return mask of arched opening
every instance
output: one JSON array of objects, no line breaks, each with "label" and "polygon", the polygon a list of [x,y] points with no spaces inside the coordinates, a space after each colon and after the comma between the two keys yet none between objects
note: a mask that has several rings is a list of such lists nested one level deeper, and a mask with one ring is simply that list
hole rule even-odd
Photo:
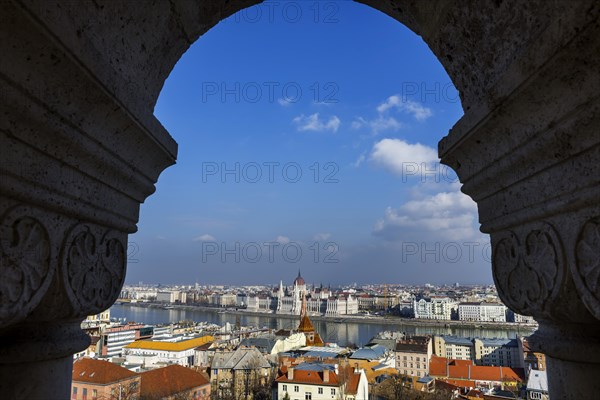
[{"label": "arched opening", "polygon": [[[161,283],[222,283],[209,276],[216,273],[240,283],[289,282],[300,268],[311,283],[337,284],[357,282],[439,283],[444,282],[491,283],[489,241],[478,233],[475,204],[459,191],[458,179],[450,169],[438,163],[436,146],[442,132],[447,131],[462,115],[458,95],[446,73],[422,40],[396,21],[367,6],[351,2],[277,5],[246,8],[212,28],[186,52],[166,83],[154,112],[179,143],[178,164],[162,175],[157,192],[142,209],[140,232],[132,237],[129,283],[152,282],[155,273]],[[299,245],[303,258],[281,253],[284,245]],[[268,242],[277,242],[276,259],[268,261]],[[166,238],[165,231],[172,232],[174,237]],[[227,248],[239,254],[226,255]]]}]

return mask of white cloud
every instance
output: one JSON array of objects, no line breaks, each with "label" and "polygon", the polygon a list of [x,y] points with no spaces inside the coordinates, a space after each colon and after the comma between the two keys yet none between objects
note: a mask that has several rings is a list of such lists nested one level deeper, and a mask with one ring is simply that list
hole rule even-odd
[{"label": "white cloud", "polygon": [[411,100],[403,100],[397,95],[392,96],[388,97],[388,99],[377,107],[377,111],[382,114],[389,110],[393,108],[399,111],[405,112],[410,114],[418,121],[423,121],[434,115],[431,109]]},{"label": "white cloud", "polygon": [[293,121],[297,126],[297,131],[313,131],[317,132],[330,131],[334,133],[338,131],[341,121],[336,115],[330,117],[326,122],[319,117],[319,113],[314,113],[314,114],[307,116],[303,114],[294,118]]},{"label": "white cloud", "polygon": [[430,147],[419,143],[411,144],[400,139],[391,139],[387,138],[375,143],[371,152],[369,159],[376,164],[380,165],[396,174],[404,176],[411,172],[419,172],[421,168],[426,167],[428,171],[432,170],[432,165],[438,162],[437,151]]},{"label": "white cloud", "polygon": [[406,126],[404,124],[398,121],[393,117],[386,117],[379,115],[376,119],[368,120],[362,117],[358,117],[352,122],[351,127],[354,129],[360,129],[367,126],[373,135],[377,135],[382,132],[387,131],[396,131]]},{"label": "white cloud", "polygon": [[312,238],[316,241],[326,241],[330,239],[331,237],[331,233],[318,233]]},{"label": "white cloud", "polygon": [[365,160],[366,158],[365,154],[361,154],[354,163],[353,162],[354,167],[358,168]]},{"label": "white cloud", "polygon": [[208,234],[203,234],[205,235],[202,235],[193,239],[193,241],[200,242],[198,241],[205,242],[214,241],[216,240],[213,236]]},{"label": "white cloud", "polygon": [[280,98],[277,100],[280,105],[285,107],[289,106],[294,103],[287,98]]},{"label": "white cloud", "polygon": [[477,228],[477,208],[475,203],[472,199],[460,192],[442,192],[432,195],[413,199],[405,203],[396,209],[389,207],[385,210],[383,218],[377,221],[374,227],[373,233],[390,241],[401,240],[406,241],[425,240],[431,242],[437,240],[473,240],[482,237]]},{"label": "white cloud", "polygon": [[277,242],[281,244],[286,244],[290,243],[290,241],[289,237],[284,236],[280,235],[275,239],[275,242]]}]

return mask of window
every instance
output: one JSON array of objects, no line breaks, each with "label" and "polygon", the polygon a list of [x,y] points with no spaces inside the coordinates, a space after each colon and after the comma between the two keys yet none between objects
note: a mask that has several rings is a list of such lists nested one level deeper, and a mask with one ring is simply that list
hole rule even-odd
[{"label": "window", "polygon": [[73,387],[72,392],[72,400],[76,400],[77,398],[77,387]]},{"label": "window", "polygon": [[294,392],[299,392],[299,386],[294,386]]},{"label": "window", "polygon": [[312,400],[312,393],[310,392],[305,392],[305,400]]},{"label": "window", "polygon": [[324,388],[320,387],[318,389],[318,394],[323,394],[323,389]]},{"label": "window", "polygon": [[285,385],[282,385],[282,389],[283,391],[287,391],[287,385],[283,384]]},{"label": "window", "polygon": [[331,395],[335,395],[336,393],[336,389],[335,388],[331,388]]},{"label": "window", "polygon": [[96,400],[98,396],[98,394],[97,389],[92,389],[92,400]]},{"label": "window", "polygon": [[82,393],[82,398],[83,400],[87,400],[87,388],[83,388]]}]

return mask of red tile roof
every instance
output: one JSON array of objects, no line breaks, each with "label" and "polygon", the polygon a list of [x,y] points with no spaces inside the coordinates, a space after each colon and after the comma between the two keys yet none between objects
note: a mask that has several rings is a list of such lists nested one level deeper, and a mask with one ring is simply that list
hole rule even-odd
[{"label": "red tile roof", "polygon": [[169,365],[169,366],[148,371],[140,374],[141,380],[141,398],[152,396],[161,398],[183,393],[195,388],[210,384],[204,375],[179,365]]},{"label": "red tile roof", "polygon": [[[287,383],[294,383],[327,386],[340,386],[340,376],[330,369],[329,373],[329,378],[328,382],[324,382],[324,371],[316,371],[298,370],[294,369],[293,375],[293,379],[288,379],[288,367],[283,366],[281,369],[281,375],[276,380],[276,382]],[[360,374],[356,373],[353,367],[348,366],[346,367],[341,367],[340,372],[344,372],[347,377],[347,385],[346,394],[355,394],[357,393],[360,380]]]},{"label": "red tile roof", "polygon": [[456,380],[481,381],[522,381],[523,377],[519,370],[508,367],[482,366],[474,365],[472,361],[462,360],[454,360],[436,356],[432,356],[430,363],[430,375],[433,376],[448,378],[448,381]]},{"label": "red tile roof", "polygon": [[87,358],[80,358],[73,363],[72,381],[81,382],[103,385],[121,381],[133,377],[137,376],[137,374],[127,369],[107,361],[98,360]]},{"label": "red tile roof", "polygon": [[323,371],[316,371],[294,370],[292,379],[288,379],[287,368],[286,373],[282,375],[276,379],[277,382],[288,383],[298,383],[315,385],[332,386],[339,386],[339,381],[337,376],[334,371],[329,371],[329,381],[325,383],[323,379],[324,373]]},{"label": "red tile roof", "polygon": [[351,367],[346,367],[347,381],[346,394],[348,394],[352,395],[357,394],[360,381],[360,374],[356,373],[355,374],[355,369]]}]

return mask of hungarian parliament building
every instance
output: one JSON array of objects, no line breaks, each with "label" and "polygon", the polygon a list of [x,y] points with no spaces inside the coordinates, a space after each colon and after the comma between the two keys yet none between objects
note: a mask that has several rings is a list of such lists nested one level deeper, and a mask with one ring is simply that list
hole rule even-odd
[{"label": "hungarian parliament building", "polygon": [[298,275],[294,281],[292,287],[285,287],[281,281],[279,287],[274,289],[270,295],[266,294],[260,295],[250,295],[245,299],[246,306],[248,311],[262,312],[273,312],[279,314],[301,315],[303,298],[306,303],[306,310],[309,315],[316,315],[337,316],[358,314],[359,310],[358,299],[350,294],[338,294],[334,295],[330,289],[322,287],[313,288],[309,291],[306,284],[299,271]]}]

